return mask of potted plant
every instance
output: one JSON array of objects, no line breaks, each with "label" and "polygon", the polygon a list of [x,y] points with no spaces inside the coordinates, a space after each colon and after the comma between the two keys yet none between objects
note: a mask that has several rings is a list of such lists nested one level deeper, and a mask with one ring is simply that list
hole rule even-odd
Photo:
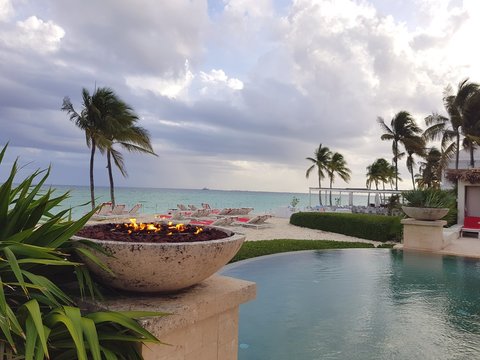
[{"label": "potted plant", "polygon": [[[50,171],[38,171],[20,181],[16,177],[18,168],[16,160],[6,178],[0,186],[0,275],[0,359],[96,359],[142,359],[138,344],[142,342],[159,342],[154,336],[139,325],[134,319],[158,315],[152,312],[86,312],[78,306],[77,298],[99,296],[99,292],[86,267],[75,259],[76,248],[70,238],[87,222],[93,211],[77,221],[68,220],[68,209],[55,214],[55,207],[68,197],[68,193],[57,196],[52,189],[45,190],[43,186]],[[97,261],[88,247],[81,250],[83,254]],[[0,152],[0,166],[6,151],[6,145]]]},{"label": "potted plant", "polygon": [[455,203],[455,198],[452,192],[443,190],[427,188],[429,189],[420,189],[402,192],[402,196],[406,201],[406,205],[402,206],[402,209],[406,215],[417,220],[423,220],[432,221],[441,219],[447,215],[451,207],[453,207]]}]

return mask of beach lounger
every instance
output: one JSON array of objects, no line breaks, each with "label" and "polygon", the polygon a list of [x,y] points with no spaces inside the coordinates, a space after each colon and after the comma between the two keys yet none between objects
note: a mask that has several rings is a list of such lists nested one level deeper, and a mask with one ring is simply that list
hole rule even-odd
[{"label": "beach lounger", "polygon": [[231,214],[233,209],[229,208],[225,208],[221,210],[220,210],[217,215],[221,216],[228,215],[233,215]]},{"label": "beach lounger", "polygon": [[198,209],[195,205],[189,204],[188,207],[190,210],[194,211]]},{"label": "beach lounger", "polygon": [[126,215],[132,216],[136,215],[142,206],[140,203],[135,204],[129,211],[128,211]]},{"label": "beach lounger", "polygon": [[119,205],[114,205],[116,206],[112,209],[111,214],[112,216],[119,215],[124,215],[125,213],[124,214],[125,209],[125,205],[123,204]]},{"label": "beach lounger", "polygon": [[202,208],[206,209],[210,209],[208,210],[212,209],[210,205],[207,203],[202,203],[201,206],[202,204]]},{"label": "beach lounger", "polygon": [[240,218],[232,225],[240,225],[244,227],[251,227],[257,229],[263,228],[272,226],[269,224],[264,222],[273,216],[272,215],[266,214],[264,215],[259,215],[255,216],[245,221],[242,221],[246,219],[247,218]]},{"label": "beach lounger", "polygon": [[194,218],[207,217],[209,214],[210,216],[211,211],[207,209],[198,209],[187,215],[190,217]]},{"label": "beach lounger", "polygon": [[110,202],[103,202],[95,213],[95,215],[108,215],[112,210],[112,203]]},{"label": "beach lounger", "polygon": [[216,220],[194,220],[190,221],[190,224],[193,225],[214,226],[226,226],[231,225],[235,220],[236,222],[236,218],[232,217],[231,218],[227,217],[225,218],[220,218]]},{"label": "beach lounger", "polygon": [[188,211],[188,209],[185,205],[181,204],[177,204],[177,208],[182,211]]}]

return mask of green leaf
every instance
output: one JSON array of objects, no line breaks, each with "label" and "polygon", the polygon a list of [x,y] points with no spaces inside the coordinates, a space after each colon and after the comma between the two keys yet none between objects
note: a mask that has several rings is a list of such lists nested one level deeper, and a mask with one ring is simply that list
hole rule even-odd
[{"label": "green leaf", "polygon": [[45,355],[49,358],[49,355],[46,340],[46,334],[43,323],[42,318],[42,313],[39,306],[38,302],[35,300],[30,300],[21,307],[25,308],[28,312],[33,322],[36,329],[41,346]]},{"label": "green leaf", "polygon": [[[155,336],[142,327],[134,320],[130,316],[125,315],[121,312],[96,312],[85,315],[85,317],[92,319],[96,324],[104,322],[113,322],[118,324],[142,336],[142,341],[149,341],[158,343],[159,341]],[[151,316],[152,312],[135,312],[137,317]]]},{"label": "green leaf", "polygon": [[77,246],[76,248],[75,246],[75,251],[83,255],[88,259],[113,276],[115,276],[115,274],[102,262],[91,252],[88,250]]},{"label": "green leaf", "polygon": [[24,291],[25,294],[29,294],[28,293],[24,279],[20,268],[17,260],[14,254],[9,248],[10,247],[5,247],[3,250],[8,261],[8,263],[18,282]]},{"label": "green leaf", "polygon": [[60,300],[62,304],[73,304],[73,300],[66,294],[56,285],[51,281],[47,278],[43,276],[34,274],[24,270],[23,273],[32,283],[40,287],[43,294],[49,299],[56,304],[57,307],[61,305],[56,299]]},{"label": "green leaf", "polygon": [[25,355],[25,359],[28,360],[33,360],[34,357],[35,347],[38,337],[38,333],[37,331],[33,320],[32,317],[28,316],[26,320],[26,332]]},{"label": "green leaf", "polygon": [[88,346],[91,354],[94,360],[101,360],[99,341],[95,324],[93,320],[86,318],[82,318],[81,321],[83,332],[87,341]]}]

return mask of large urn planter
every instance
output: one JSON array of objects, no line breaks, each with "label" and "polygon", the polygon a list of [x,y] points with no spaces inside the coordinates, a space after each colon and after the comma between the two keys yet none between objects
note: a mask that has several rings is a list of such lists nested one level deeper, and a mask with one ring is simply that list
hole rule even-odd
[{"label": "large urn planter", "polygon": [[[95,274],[99,281],[107,285],[118,289],[137,292],[175,292],[199,283],[212,275],[232,259],[238,251],[245,239],[245,234],[236,234],[227,229],[215,228],[225,233],[225,237],[220,239],[184,242],[140,242],[130,241],[126,242],[106,239],[101,240],[79,235],[73,237],[80,247],[87,247],[110,271],[110,273],[87,257],[79,253],[82,259],[91,271]],[[106,253],[96,250],[83,244],[81,240],[87,240],[96,244]]]},{"label": "large urn planter", "polygon": [[432,221],[439,220],[446,216],[449,212],[449,208],[440,208],[418,207],[402,206],[402,209],[407,216],[416,220],[428,221]]}]

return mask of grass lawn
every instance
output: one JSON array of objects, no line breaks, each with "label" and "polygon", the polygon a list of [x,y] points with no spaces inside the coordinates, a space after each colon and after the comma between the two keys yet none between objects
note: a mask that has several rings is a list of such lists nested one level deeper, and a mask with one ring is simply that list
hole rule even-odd
[{"label": "grass lawn", "polygon": [[[240,250],[230,262],[230,263],[255,257],[272,254],[285,252],[307,250],[335,249],[356,248],[374,248],[373,244],[357,242],[346,242],[323,240],[304,240],[282,239],[272,240],[248,241],[244,242]],[[382,244],[381,248],[391,248],[393,244]]]}]

